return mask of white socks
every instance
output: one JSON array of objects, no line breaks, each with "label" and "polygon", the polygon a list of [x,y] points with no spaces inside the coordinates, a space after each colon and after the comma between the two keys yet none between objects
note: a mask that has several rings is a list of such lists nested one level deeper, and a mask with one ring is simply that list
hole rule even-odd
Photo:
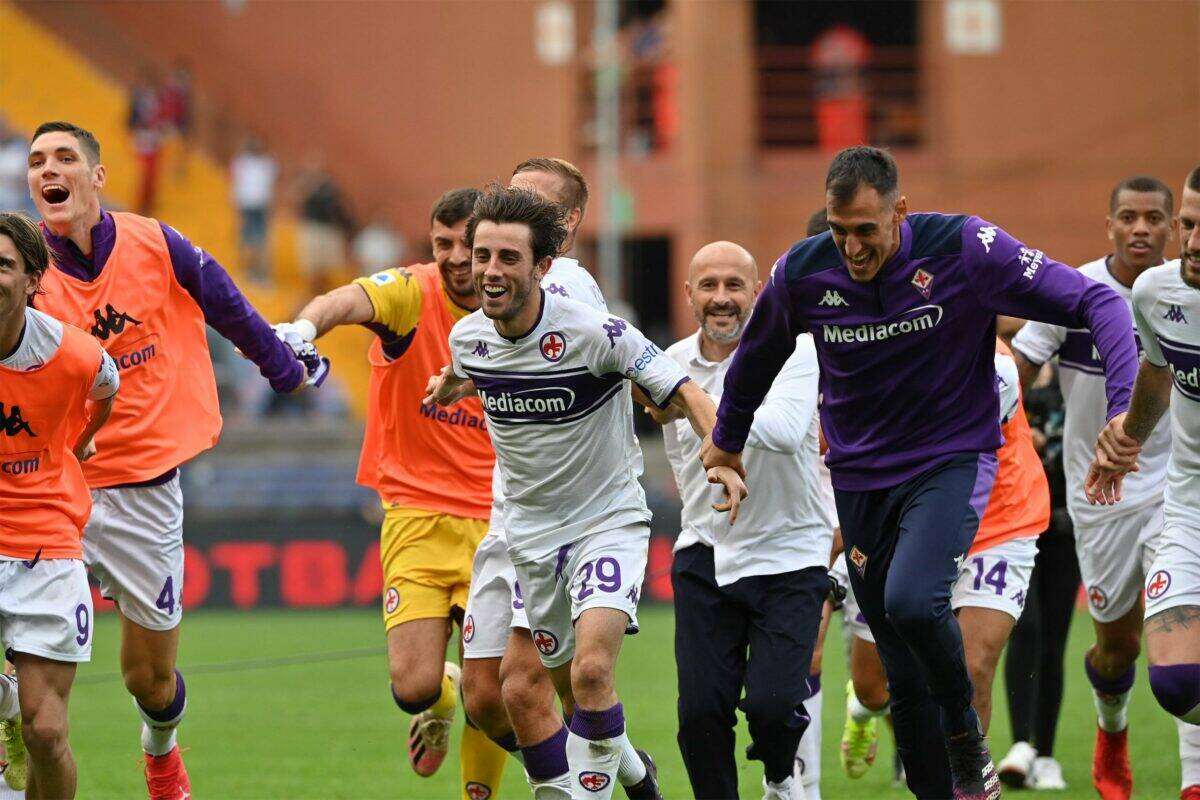
[{"label": "white socks", "polygon": [[1176,718],[1179,740],[1179,750],[1182,778],[1182,788],[1200,784],[1200,726],[1187,723]]},{"label": "white socks", "polygon": [[[863,704],[851,690],[847,705],[847,712],[857,724],[864,724],[872,718],[886,715],[889,709],[887,705],[877,710],[872,710]],[[814,720],[818,718],[814,716]]]},{"label": "white socks", "polygon": [[1114,733],[1124,730],[1128,724],[1127,710],[1131,698],[1132,690],[1115,695],[1103,694],[1093,689],[1093,697],[1098,719],[1098,724],[1101,729],[1107,732]]},{"label": "white socks", "polygon": [[533,800],[571,800],[572,781],[570,773],[565,773],[554,778],[540,781],[535,780],[527,775],[527,780],[531,789]]},{"label": "white socks", "polygon": [[618,768],[618,779],[622,786],[633,786],[642,781],[646,775],[646,767],[626,734],[621,734],[622,748],[620,762]]},{"label": "white socks", "polygon": [[623,751],[628,742],[624,732],[613,738],[592,740],[584,738],[573,731],[568,736],[566,748],[568,760],[570,764],[573,796],[603,800],[610,800],[617,782],[615,778],[622,760]]}]

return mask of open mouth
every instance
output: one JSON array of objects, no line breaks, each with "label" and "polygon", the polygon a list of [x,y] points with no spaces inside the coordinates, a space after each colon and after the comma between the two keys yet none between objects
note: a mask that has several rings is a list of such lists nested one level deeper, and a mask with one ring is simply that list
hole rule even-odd
[{"label": "open mouth", "polygon": [[51,205],[56,206],[66,202],[70,195],[70,191],[64,186],[60,184],[48,184],[42,188],[41,194],[44,200]]},{"label": "open mouth", "polygon": [[487,299],[496,300],[502,298],[507,293],[507,289],[501,285],[485,285],[483,288],[483,294]]}]

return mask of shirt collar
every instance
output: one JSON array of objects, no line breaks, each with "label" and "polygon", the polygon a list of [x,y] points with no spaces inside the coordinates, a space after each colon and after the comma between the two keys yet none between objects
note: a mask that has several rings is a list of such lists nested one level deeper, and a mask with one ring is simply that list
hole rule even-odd
[{"label": "shirt collar", "polygon": [[900,244],[895,254],[887,260],[879,272],[882,274],[898,266],[908,262],[911,250],[912,237],[911,228],[906,218],[899,227]]},{"label": "shirt collar", "polygon": [[91,280],[98,276],[105,265],[115,243],[116,231],[115,221],[111,214],[102,209],[100,221],[91,229],[92,253],[90,257],[84,255],[73,241],[67,237],[59,237],[43,225],[44,236],[56,266],[64,272],[74,277],[85,280]]},{"label": "shirt collar", "polygon": [[701,340],[702,332],[699,328],[696,333],[688,339],[689,345],[688,360],[693,366],[709,368],[716,367],[728,360],[728,357],[721,361],[712,361],[708,359],[703,355],[701,347]]}]

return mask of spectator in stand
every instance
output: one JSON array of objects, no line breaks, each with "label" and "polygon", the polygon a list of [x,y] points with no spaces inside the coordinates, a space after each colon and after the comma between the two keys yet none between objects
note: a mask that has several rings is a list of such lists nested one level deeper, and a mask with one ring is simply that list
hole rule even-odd
[{"label": "spectator in stand", "polygon": [[0,211],[23,211],[36,218],[36,213],[27,189],[25,174],[27,169],[28,142],[14,130],[9,127],[4,119],[0,117]]},{"label": "spectator in stand", "polygon": [[401,259],[405,257],[406,244],[400,233],[393,227],[385,216],[379,214],[355,236],[352,245],[353,256],[361,274],[370,275],[401,265]]},{"label": "spectator in stand", "polygon": [[179,178],[186,174],[188,151],[190,147],[194,120],[192,78],[190,70],[185,64],[179,63],[174,67],[159,91],[160,117],[165,132],[177,135],[184,146],[179,155],[176,173]]},{"label": "spectator in stand", "polygon": [[319,156],[313,156],[302,180],[300,214],[299,213],[300,264],[312,294],[323,294],[337,279],[336,273],[346,265],[346,242],[355,227],[342,192],[322,165]]},{"label": "spectator in stand", "polygon": [[265,150],[262,141],[255,136],[251,135],[246,137],[241,149],[233,158],[230,166],[233,200],[239,212],[241,258],[254,282],[264,284],[270,280],[270,269],[266,259],[266,250],[268,227],[278,170],[276,162]]},{"label": "spectator in stand", "polygon": [[867,127],[868,109],[865,86],[865,69],[870,60],[871,48],[869,41],[857,29],[838,23],[823,32],[813,41],[810,60],[815,80],[815,110],[818,145],[823,153],[832,153],[844,148],[866,143],[869,138]]},{"label": "spectator in stand", "polygon": [[155,209],[158,182],[159,162],[162,144],[162,110],[161,97],[155,76],[147,73],[132,92],[127,122],[127,127],[132,137],[133,147],[140,165],[141,173],[137,205],[138,213],[143,216],[152,216]]}]

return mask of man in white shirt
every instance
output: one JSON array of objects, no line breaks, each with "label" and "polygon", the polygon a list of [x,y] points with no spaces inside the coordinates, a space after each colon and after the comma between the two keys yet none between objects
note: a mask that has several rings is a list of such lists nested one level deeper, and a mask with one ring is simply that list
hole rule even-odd
[{"label": "man in white shirt", "polygon": [[[1115,416],[1101,433],[1085,487],[1089,501],[1105,506],[1122,499],[1137,473],[1124,473],[1138,466],[1144,471],[1153,434],[1169,406],[1172,441],[1167,469],[1164,509],[1165,523],[1155,557],[1146,577],[1145,627],[1151,687],[1161,706],[1192,730],[1200,723],[1200,538],[1200,169],[1198,165],[1188,176],[1181,199],[1179,218],[1181,259],[1144,271],[1134,283],[1132,295],[1135,322],[1141,333],[1145,356],[1139,371],[1129,412]],[[1184,761],[1182,800],[1200,799],[1200,778]]]},{"label": "man in white shirt", "polygon": [[[1097,639],[1085,658],[1085,669],[1093,690],[1099,725],[1093,757],[1093,782],[1101,796],[1127,799],[1132,789],[1132,774],[1128,751],[1127,709],[1135,677],[1135,663],[1141,648],[1143,617],[1142,589],[1163,531],[1163,498],[1171,440],[1170,426],[1164,419],[1149,433],[1141,452],[1140,470],[1125,479],[1123,503],[1115,507],[1088,504],[1082,490],[1098,433],[1108,421],[1102,367],[1089,333],[1031,321],[1017,333],[1012,344],[1023,386],[1027,388],[1044,362],[1057,354],[1066,413],[1063,438],[1068,510],[1074,524],[1077,555]],[[1113,254],[1081,266],[1079,272],[1112,288],[1131,305],[1134,280],[1163,261],[1165,249],[1174,232],[1172,191],[1157,178],[1131,177],[1113,187],[1107,223]],[[1200,730],[1180,724],[1180,757],[1189,783],[1200,783]],[[1139,329],[1135,317],[1135,332],[1143,347],[1149,334]]]},{"label": "man in white shirt", "polygon": [[[256,282],[265,280],[269,272],[269,268],[265,261],[268,227],[278,170],[276,162],[266,151],[261,141],[256,136],[248,136],[240,152],[233,157],[230,167],[232,197],[240,215],[240,243],[243,262]],[[394,266],[396,262],[390,262],[374,271]]]},{"label": "man in white shirt", "polygon": [[[450,405],[474,387],[486,412],[506,495],[505,529],[535,645],[556,686],[568,688],[574,701],[568,732],[557,719],[549,741],[564,741],[568,771],[545,782],[554,785],[564,778],[571,796],[610,799],[622,761],[639,758],[628,744],[624,713],[615,690],[615,663],[624,634],[637,630],[636,608],[646,563],[650,516],[638,481],[639,463],[631,435],[632,411],[622,382],[633,381],[660,407],[677,406],[705,436],[716,419],[712,401],[668,358],[629,323],[539,287],[566,235],[561,208],[528,191],[494,188],[478,201],[467,229],[481,309],[456,323],[450,337],[452,364],[432,385],[427,401]],[[717,504],[735,519],[745,489],[737,472],[717,468],[708,475],[726,487],[729,502]]]},{"label": "man in white shirt", "polygon": [[[818,479],[817,362],[811,336],[804,333],[754,417],[745,458],[748,480],[757,496],[733,524],[710,507],[717,498],[699,461],[700,439],[674,409],[650,412],[664,427],[664,441],[683,503],[681,532],[676,542],[672,573],[676,619],[675,645],[679,684],[679,745],[696,799],[738,797],[734,749],[735,709],[740,705],[747,718],[752,741],[749,757],[763,761],[765,798],[794,798],[793,758],[810,719],[803,704],[809,693],[806,680],[829,583],[827,571],[833,524],[823,504]],[[700,329],[666,350],[697,385],[719,401],[725,374],[761,285],[752,255],[731,242],[715,242],[700,249],[692,260],[685,291]]]}]

